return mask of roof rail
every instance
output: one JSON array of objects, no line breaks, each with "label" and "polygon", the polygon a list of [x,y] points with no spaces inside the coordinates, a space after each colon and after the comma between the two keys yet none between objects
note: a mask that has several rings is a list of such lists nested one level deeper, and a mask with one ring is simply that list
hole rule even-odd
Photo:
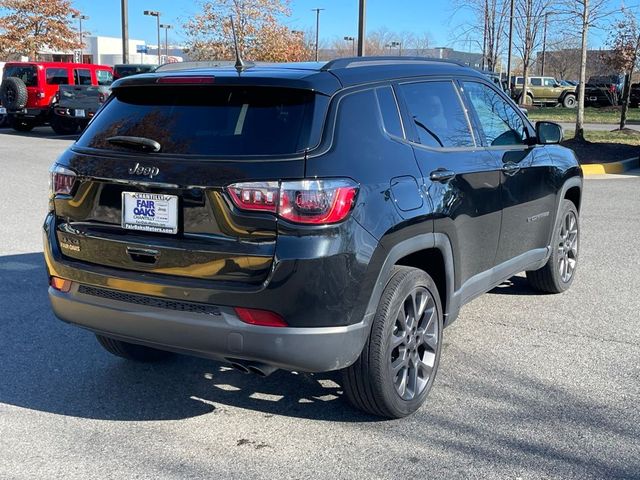
[{"label": "roof rail", "polygon": [[415,56],[367,56],[363,57],[356,57],[340,58],[332,60],[327,63],[322,67],[321,71],[330,71],[344,68],[383,65],[397,65],[425,62],[436,62],[453,64],[458,66],[467,67],[469,66],[456,60],[436,58]]}]

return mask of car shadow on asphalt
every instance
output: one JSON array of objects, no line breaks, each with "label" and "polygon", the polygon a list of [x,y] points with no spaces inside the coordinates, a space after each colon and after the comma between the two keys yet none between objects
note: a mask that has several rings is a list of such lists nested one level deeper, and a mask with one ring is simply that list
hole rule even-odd
[{"label": "car shadow on asphalt", "polygon": [[507,295],[543,295],[545,294],[536,290],[531,287],[525,276],[515,276],[504,281],[488,293],[492,294]]},{"label": "car shadow on asphalt", "polygon": [[152,364],[130,362],[113,356],[102,349],[91,333],[60,321],[52,314],[47,296],[47,281],[42,253],[0,256],[0,281],[5,287],[0,293],[0,358],[0,402],[35,410],[84,418],[118,420],[167,420],[187,418],[214,412],[224,412],[228,406],[254,410],[269,415],[281,415],[312,419],[351,422],[376,421],[380,419],[362,413],[348,404],[339,385],[339,374],[307,374],[278,371],[266,378],[240,373],[219,362],[176,354],[163,362]]}]

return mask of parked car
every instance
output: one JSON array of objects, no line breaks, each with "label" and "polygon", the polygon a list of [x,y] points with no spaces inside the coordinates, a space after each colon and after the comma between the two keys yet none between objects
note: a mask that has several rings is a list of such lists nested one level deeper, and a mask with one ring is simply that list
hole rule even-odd
[{"label": "parked car", "polygon": [[585,87],[585,105],[594,106],[612,106],[619,105],[621,101],[624,88],[625,79],[624,75],[618,74],[613,75],[597,76],[590,77]]},{"label": "parked car", "polygon": [[[5,107],[3,107],[1,97],[0,99],[0,128],[6,126],[8,122],[7,112]],[[2,78],[5,62],[0,62],[0,83]]]},{"label": "parked car", "polygon": [[505,92],[508,92],[508,82],[504,79],[500,73],[493,72],[489,71],[483,71],[484,74],[499,88]]},{"label": "parked car", "polygon": [[141,64],[118,64],[113,66],[114,79],[124,78],[125,77],[142,73],[148,73],[154,71],[157,67],[157,65]]},{"label": "parked car", "polygon": [[17,131],[29,131],[36,126],[48,123],[51,117],[52,106],[60,85],[110,85],[113,80],[112,68],[104,65],[82,64],[54,62],[7,62],[5,67],[0,88],[0,98],[7,111],[11,126]]},{"label": "parked car", "polygon": [[53,111],[50,122],[52,129],[59,134],[74,134],[80,129],[84,128],[99,109],[106,101],[111,92],[110,86],[61,85],[54,102]]},{"label": "parked car", "polygon": [[636,108],[640,107],[640,83],[635,83],[631,85],[630,98],[630,107],[635,108]]},{"label": "parked car", "polygon": [[243,372],[267,375],[278,369],[309,372],[341,371],[345,396],[356,406],[374,415],[403,418],[421,406],[433,384],[442,352],[443,328],[453,323],[463,305],[523,270],[535,290],[557,293],[567,290],[574,280],[578,260],[582,173],[574,153],[559,145],[563,133],[559,125],[541,121],[534,127],[508,96],[482,74],[460,64],[420,58],[370,57],[334,60],[320,65],[304,63],[173,71],[127,77],[112,84],[112,95],[81,135],[52,165],[49,212],[44,223],[44,246],[52,309],[60,319],[93,331],[107,352],[132,360],[155,361],[175,351],[221,360]]},{"label": "parked car", "polygon": [[[533,76],[528,78],[528,86],[525,92],[529,98],[529,104],[536,105],[550,105],[555,106],[560,104],[566,108],[574,108],[577,106],[576,97],[576,86],[571,86],[563,85],[553,77],[547,77]],[[513,77],[514,84],[512,90],[513,98],[519,102],[523,92],[524,77],[520,76]]]}]

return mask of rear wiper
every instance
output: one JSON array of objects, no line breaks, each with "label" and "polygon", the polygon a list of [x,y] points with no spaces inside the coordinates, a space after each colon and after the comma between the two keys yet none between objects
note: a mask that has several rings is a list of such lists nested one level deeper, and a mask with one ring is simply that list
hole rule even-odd
[{"label": "rear wiper", "polygon": [[107,138],[107,141],[112,144],[146,152],[159,152],[161,149],[161,144],[154,140],[143,137],[127,136],[115,136]]}]

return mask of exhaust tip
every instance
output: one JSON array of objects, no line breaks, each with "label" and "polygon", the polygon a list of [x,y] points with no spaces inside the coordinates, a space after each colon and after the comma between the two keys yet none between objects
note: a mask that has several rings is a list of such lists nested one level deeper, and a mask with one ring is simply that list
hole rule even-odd
[{"label": "exhaust tip", "polygon": [[238,371],[242,373],[247,374],[251,373],[252,370],[244,365],[243,365],[239,363],[233,362],[229,365],[231,365],[231,367]]}]

